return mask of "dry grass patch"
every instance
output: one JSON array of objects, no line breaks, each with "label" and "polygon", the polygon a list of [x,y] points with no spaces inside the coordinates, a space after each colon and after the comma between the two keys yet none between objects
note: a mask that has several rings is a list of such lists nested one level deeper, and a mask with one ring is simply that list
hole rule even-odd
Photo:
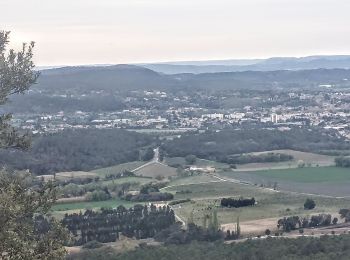
[{"label": "dry grass patch", "polygon": [[62,172],[56,173],[56,178],[59,179],[66,179],[83,178],[93,178],[99,175],[96,175],[98,174],[91,172],[77,171],[73,171],[71,172]]},{"label": "dry grass patch", "polygon": [[270,153],[278,153],[290,155],[294,157],[293,161],[270,163],[251,163],[240,165],[238,165],[238,170],[243,171],[254,171],[259,170],[276,169],[297,168],[300,161],[304,162],[306,166],[334,166],[334,156],[330,156],[298,151],[290,150],[273,150],[269,151],[250,153],[256,155]]},{"label": "dry grass patch", "polygon": [[176,168],[168,166],[164,164],[157,162],[152,162],[142,167],[142,166],[134,171],[135,174],[139,176],[157,178],[155,177],[161,176],[165,178],[173,176],[176,176],[177,174]]}]

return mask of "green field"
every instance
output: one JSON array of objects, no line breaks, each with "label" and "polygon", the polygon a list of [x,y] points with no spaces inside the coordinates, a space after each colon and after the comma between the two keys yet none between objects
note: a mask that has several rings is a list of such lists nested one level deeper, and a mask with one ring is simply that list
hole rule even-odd
[{"label": "green field", "polygon": [[112,179],[114,180],[105,181],[101,182],[101,186],[107,186],[107,185],[112,183],[115,184],[132,183],[133,183],[137,184],[142,185],[146,183],[148,183],[154,181],[150,178],[138,177],[122,177],[124,178]]},{"label": "green field", "polygon": [[219,181],[218,179],[213,177],[209,175],[203,174],[198,174],[200,175],[189,176],[187,177],[175,178],[167,185],[170,186],[175,186],[192,184],[196,184],[206,182],[214,182]]},{"label": "green field", "polygon": [[186,189],[192,192],[188,194],[176,194],[174,199],[183,199],[187,198],[200,199],[210,199],[217,198],[225,196],[233,196],[240,197],[238,196],[249,197],[258,197],[271,196],[269,195],[276,192],[268,190],[249,185],[245,185],[237,184],[229,182],[207,182],[209,183],[189,184],[182,184],[163,189],[163,191],[176,193],[176,191],[180,191]]},{"label": "green field", "polygon": [[[252,186],[226,182],[216,182],[218,183],[196,184],[177,186],[166,189],[167,191],[176,192],[184,189],[192,191],[187,194],[176,194],[174,199],[180,199],[189,198],[193,200],[173,207],[177,214],[186,221],[193,212],[195,222],[201,226],[204,214],[208,213],[211,208],[216,208],[218,213],[219,223],[224,224],[231,223],[236,221],[238,216],[242,222],[269,218],[276,218],[289,215],[308,215],[322,213],[329,213],[336,214],[340,208],[347,208],[350,204],[350,199],[342,199],[301,195],[281,192],[277,192]],[[257,205],[253,207],[233,208],[220,208],[220,197],[240,197],[249,198],[253,197],[257,200]],[[306,211],[303,207],[305,200],[310,197],[316,201],[317,206],[314,210]]]},{"label": "green field", "polygon": [[297,182],[303,182],[308,183],[313,182],[337,182],[350,181],[350,169],[345,168],[333,167],[311,167],[309,168],[295,168],[291,169],[271,170],[265,170],[252,172],[248,172],[245,174],[255,174],[261,176],[284,180],[292,181]]}]

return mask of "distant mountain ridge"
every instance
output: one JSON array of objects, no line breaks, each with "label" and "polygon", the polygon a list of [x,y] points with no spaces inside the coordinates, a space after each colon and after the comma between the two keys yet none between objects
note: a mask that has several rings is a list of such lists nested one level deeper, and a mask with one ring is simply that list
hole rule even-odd
[{"label": "distant mountain ridge", "polygon": [[300,70],[255,71],[231,72],[205,73],[198,74],[190,73],[173,74],[169,75],[159,73],[144,67],[132,65],[114,65],[116,66],[96,67],[66,67],[42,71],[37,84],[35,88],[58,90],[70,90],[89,91],[93,90],[116,91],[145,90],[166,90],[193,89],[256,89],[291,88],[304,88],[317,87],[320,85],[325,85],[348,86],[350,81],[350,69],[322,69]]},{"label": "distant mountain ridge", "polygon": [[311,56],[296,58],[298,57],[276,57],[265,59],[239,60],[205,61],[171,62],[161,63],[139,64],[142,66],[153,70],[159,72],[167,74],[192,73],[198,74],[203,73],[230,72],[255,71],[264,71],[287,70],[299,70],[322,69],[346,69],[350,68],[350,55],[334,55],[324,56],[320,55],[318,56]]}]

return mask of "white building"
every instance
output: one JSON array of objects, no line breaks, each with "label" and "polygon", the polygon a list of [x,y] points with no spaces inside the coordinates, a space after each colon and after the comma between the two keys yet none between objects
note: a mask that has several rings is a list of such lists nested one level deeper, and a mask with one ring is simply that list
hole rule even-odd
[{"label": "white building", "polygon": [[276,123],[278,123],[279,119],[279,115],[275,114],[272,114],[271,117],[271,122]]},{"label": "white building", "polygon": [[219,113],[215,113],[213,114],[206,114],[202,115],[202,118],[216,119],[223,120],[224,116],[224,114]]}]

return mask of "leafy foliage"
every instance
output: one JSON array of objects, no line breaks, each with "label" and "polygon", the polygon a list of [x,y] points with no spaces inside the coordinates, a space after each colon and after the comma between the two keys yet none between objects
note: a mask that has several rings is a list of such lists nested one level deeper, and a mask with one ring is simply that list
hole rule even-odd
[{"label": "leafy foliage", "polygon": [[[9,32],[0,31],[0,105],[4,104],[8,101],[8,97],[15,94],[23,94],[31,85],[35,83],[38,77],[38,73],[34,71],[34,64],[32,60],[34,43],[33,42],[28,45],[24,44],[21,51],[17,52],[12,49],[6,50],[9,43]],[[11,114],[0,115],[0,148],[7,148],[11,147],[16,148],[27,148],[29,145],[28,135],[22,135],[15,130],[10,124]]]},{"label": "leafy foliage", "polygon": [[53,218],[45,217],[55,200],[55,190],[52,183],[45,184],[39,183],[35,183],[31,176],[26,173],[10,173],[3,171],[0,174],[0,234],[0,251],[3,255],[3,259],[61,259],[65,254],[63,243],[69,239],[64,230]]},{"label": "leafy foliage", "polygon": [[346,220],[344,221],[346,222],[350,222],[350,209],[340,209],[339,213],[341,218]]},{"label": "leafy foliage", "polygon": [[225,235],[221,230],[210,229],[201,227],[196,225],[192,223],[190,223],[185,231],[178,222],[168,228],[163,230],[157,234],[156,233],[155,239],[166,244],[187,244],[193,241],[215,241],[224,239]]},{"label": "leafy foliage", "polygon": [[310,210],[315,208],[316,206],[316,205],[315,201],[309,198],[307,199],[306,200],[304,204],[304,209]]},{"label": "leafy foliage", "polygon": [[295,216],[285,217],[278,220],[277,227],[282,230],[287,232],[298,229],[304,228],[308,228],[324,226],[328,226],[332,224],[336,224],[337,222],[337,218],[334,218],[332,222],[332,216],[329,214],[320,214],[318,215],[314,215],[310,217],[303,217]]},{"label": "leafy foliage", "polygon": [[230,164],[237,164],[256,163],[277,162],[279,162],[289,161],[293,160],[293,156],[285,154],[280,153],[276,153],[268,152],[270,153],[256,155],[250,154],[236,155],[228,156],[220,161]]},{"label": "leafy foliage", "polygon": [[188,155],[185,157],[186,163],[191,164],[191,165],[195,163],[197,158],[196,157],[195,155]]},{"label": "leafy foliage", "polygon": [[341,167],[349,168],[350,166],[350,157],[337,157],[335,160],[336,166]]},{"label": "leafy foliage", "polygon": [[[63,244],[68,238],[67,234],[63,228],[52,218],[47,214],[56,197],[55,189],[52,183],[44,184],[40,182],[35,182],[31,176],[27,173],[9,172],[1,169],[0,177],[0,258],[5,260],[10,259],[62,259],[66,254]],[[16,94],[23,94],[37,79],[38,73],[34,71],[34,64],[32,60],[34,43],[32,43],[28,46],[24,44],[21,51],[7,50],[7,46],[9,42],[9,32],[0,31],[0,106],[7,102],[9,96]],[[10,124],[11,114],[0,116],[0,148],[27,148],[29,144],[28,136],[18,133]]]}]

